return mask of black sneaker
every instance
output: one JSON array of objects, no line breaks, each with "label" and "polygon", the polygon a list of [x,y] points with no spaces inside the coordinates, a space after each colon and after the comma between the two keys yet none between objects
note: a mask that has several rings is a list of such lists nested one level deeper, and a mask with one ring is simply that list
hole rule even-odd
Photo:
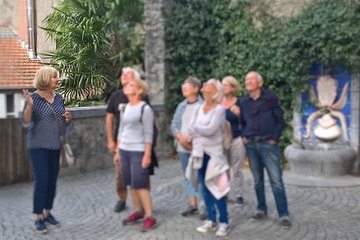
[{"label": "black sneaker", "polygon": [[60,222],[56,220],[54,216],[50,214],[48,216],[44,218],[44,221],[45,223],[55,227],[59,227],[60,226]]},{"label": "black sneaker", "polygon": [[263,219],[267,217],[267,213],[266,212],[258,211],[253,215],[253,216],[252,218],[256,220],[258,220]]},{"label": "black sneaker", "polygon": [[280,225],[284,227],[289,228],[293,225],[292,224],[289,217],[285,216],[287,217],[281,217]]},{"label": "black sneaker", "polygon": [[187,209],[183,212],[180,214],[185,217],[188,216],[196,214],[198,211],[197,207],[195,206],[193,206],[189,205]]},{"label": "black sneaker", "polygon": [[115,206],[114,208],[114,212],[118,212],[117,213],[122,211],[126,209],[126,202],[120,202],[118,201]]},{"label": "black sneaker", "polygon": [[36,220],[35,223],[35,229],[36,233],[39,233],[44,234],[48,232],[48,230],[45,224],[44,220]]},{"label": "black sneaker", "polygon": [[236,200],[235,205],[238,206],[242,206],[244,204],[244,200],[243,197],[237,197]]}]

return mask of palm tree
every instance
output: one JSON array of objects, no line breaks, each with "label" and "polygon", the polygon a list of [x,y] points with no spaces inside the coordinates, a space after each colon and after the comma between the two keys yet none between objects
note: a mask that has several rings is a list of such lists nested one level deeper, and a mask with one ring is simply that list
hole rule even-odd
[{"label": "palm tree", "polygon": [[81,100],[86,99],[86,100],[98,97],[109,90],[113,85],[121,67],[134,62],[141,63],[143,60],[143,50],[142,52],[143,41],[141,36],[136,39],[135,25],[142,23],[143,17],[143,2],[140,0],[62,0],[51,14],[44,19],[42,28],[45,30],[49,38],[55,41],[56,45],[56,50],[45,53],[46,57],[50,57],[50,64],[58,68],[65,78],[60,85],[60,90],[64,95],[66,100],[74,99]]}]

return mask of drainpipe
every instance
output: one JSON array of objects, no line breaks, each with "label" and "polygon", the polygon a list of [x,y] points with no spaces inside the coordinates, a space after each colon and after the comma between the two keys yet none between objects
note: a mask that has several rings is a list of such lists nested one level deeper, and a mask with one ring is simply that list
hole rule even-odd
[{"label": "drainpipe", "polygon": [[29,44],[28,54],[29,54],[30,59],[37,59],[36,37],[36,0],[27,0],[27,6],[28,24]]}]

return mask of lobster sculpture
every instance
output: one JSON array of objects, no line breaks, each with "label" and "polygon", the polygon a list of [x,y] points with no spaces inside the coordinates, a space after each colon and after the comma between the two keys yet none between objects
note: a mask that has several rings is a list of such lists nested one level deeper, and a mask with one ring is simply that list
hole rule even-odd
[{"label": "lobster sculpture", "polygon": [[[337,81],[333,78],[329,76],[321,76],[317,81],[316,87],[318,95],[317,98],[313,87],[311,87],[310,92],[310,99],[315,102],[318,110],[313,113],[308,117],[306,127],[306,133],[304,137],[307,139],[311,137],[311,127],[313,122],[318,118],[319,118],[317,126],[314,129],[314,135],[319,139],[323,141],[334,141],[339,138],[342,132],[344,141],[349,141],[347,130],[346,120],[344,114],[340,110],[345,106],[347,99],[347,94],[349,86],[349,83],[346,83],[342,91],[340,98],[335,102],[337,94],[338,85]],[[339,118],[341,125],[341,130],[333,117]]]}]

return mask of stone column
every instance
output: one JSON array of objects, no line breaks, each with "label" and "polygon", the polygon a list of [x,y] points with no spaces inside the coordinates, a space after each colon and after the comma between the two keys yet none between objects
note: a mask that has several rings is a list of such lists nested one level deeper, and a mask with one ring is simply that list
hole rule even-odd
[{"label": "stone column", "polygon": [[162,157],[169,156],[172,151],[172,141],[169,135],[169,121],[170,117],[166,108],[167,87],[165,75],[166,64],[165,63],[165,22],[164,11],[168,9],[169,0],[145,0],[144,5],[145,9],[144,13],[145,19],[144,23],[145,33],[145,69],[146,81],[148,82],[150,90],[150,98],[151,102],[154,106],[156,113],[156,123],[159,130],[158,145],[156,149],[159,156]]},{"label": "stone column", "polygon": [[301,133],[302,126],[301,117],[302,119],[301,105],[301,101],[302,97],[301,94],[299,94],[294,101],[295,109],[294,108],[293,123],[293,134],[294,142],[300,144],[301,144],[302,140],[302,131]]},{"label": "stone column", "polygon": [[163,14],[163,0],[145,0],[145,14],[145,59],[146,79],[150,87],[150,92],[151,100],[154,105],[163,105],[165,101],[165,56],[165,20]]},{"label": "stone column", "polygon": [[350,143],[357,153],[357,156],[354,165],[353,169],[353,173],[359,173],[360,171],[360,145],[359,147],[360,139],[360,103],[359,105],[360,97],[360,74],[354,74],[352,75],[351,86],[351,123],[349,127],[350,133]]}]

